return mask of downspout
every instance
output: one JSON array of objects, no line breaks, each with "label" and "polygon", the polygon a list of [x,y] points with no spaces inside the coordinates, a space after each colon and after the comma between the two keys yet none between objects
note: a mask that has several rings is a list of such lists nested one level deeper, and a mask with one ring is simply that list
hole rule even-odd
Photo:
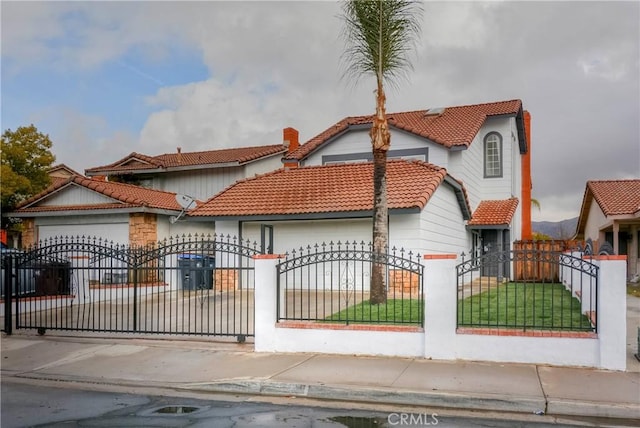
[{"label": "downspout", "polygon": [[531,116],[528,111],[524,111],[523,116],[524,120],[526,144],[527,149],[521,158],[521,204],[522,202],[521,215],[522,222],[521,229],[521,240],[531,240],[533,237],[532,233],[531,206],[532,181],[531,174]]}]

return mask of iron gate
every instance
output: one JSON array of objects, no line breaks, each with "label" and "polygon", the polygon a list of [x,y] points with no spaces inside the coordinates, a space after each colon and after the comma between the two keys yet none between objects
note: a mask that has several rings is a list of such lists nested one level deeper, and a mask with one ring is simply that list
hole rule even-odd
[{"label": "iron gate", "polygon": [[14,324],[16,329],[37,329],[42,335],[47,329],[123,333],[234,336],[240,341],[254,334],[254,255],[258,254],[257,244],[241,241],[234,237],[215,235],[189,235],[169,239],[144,247],[121,245],[98,238],[74,237],[58,237],[45,240],[23,252],[9,254],[3,257],[3,294],[5,298],[5,331],[10,333]]}]

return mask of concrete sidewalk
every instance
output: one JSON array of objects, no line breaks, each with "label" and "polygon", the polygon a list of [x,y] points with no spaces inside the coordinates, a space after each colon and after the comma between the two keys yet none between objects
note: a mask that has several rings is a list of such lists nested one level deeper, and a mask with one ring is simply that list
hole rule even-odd
[{"label": "concrete sidewalk", "polygon": [[475,362],[449,362],[407,358],[365,357],[310,354],[270,354],[254,353],[252,345],[221,342],[201,342],[178,340],[161,340],[39,336],[21,335],[1,337],[1,371],[3,382],[13,378],[64,381],[120,386],[169,388],[179,391],[208,392],[301,397],[316,399],[440,408],[526,413],[544,412],[550,415],[640,419],[640,372],[611,372],[592,369],[551,367],[522,364],[494,364]]}]

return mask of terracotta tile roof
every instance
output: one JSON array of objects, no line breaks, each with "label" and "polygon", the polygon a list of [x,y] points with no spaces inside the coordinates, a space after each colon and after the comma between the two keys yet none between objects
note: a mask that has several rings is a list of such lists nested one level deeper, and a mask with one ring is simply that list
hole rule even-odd
[{"label": "terracotta tile roof", "polygon": [[629,179],[627,180],[613,180],[591,181],[587,181],[587,187],[606,216],[634,214],[640,210],[640,179]]},{"label": "terracotta tile roof", "polygon": [[[469,146],[485,121],[489,116],[506,115],[522,116],[522,102],[518,100],[497,102],[444,108],[438,115],[436,109],[407,112],[391,113],[387,114],[389,125],[428,139],[449,148],[456,146]],[[373,115],[363,116],[347,117],[319,134],[308,141],[293,152],[287,155],[284,159],[301,160],[333,138],[348,130],[350,126],[371,124]],[[525,139],[522,134],[521,139]]]},{"label": "terracotta tile roof", "polygon": [[261,158],[286,152],[285,146],[281,144],[264,146],[244,147],[196,152],[169,153],[156,156],[150,156],[134,152],[115,162],[107,165],[90,168],[85,171],[88,176],[106,174],[129,173],[134,171],[149,170],[175,169],[191,167],[209,167],[222,164],[244,164]]},{"label": "terracotta tile roof", "polygon": [[[176,193],[154,190],[128,184],[95,180],[80,176],[72,176],[65,180],[55,182],[42,192],[24,201],[17,206],[15,213],[43,212],[77,210],[87,210],[121,208],[144,207],[168,210],[178,211],[182,209],[175,199]],[[61,190],[70,185],[77,185],[91,190],[115,200],[113,203],[49,206],[38,206],[37,202],[48,196]]]},{"label": "terracotta tile roof", "polygon": [[[248,216],[354,212],[372,210],[373,191],[372,187],[373,163],[357,163],[353,164],[314,166],[289,169],[281,169],[252,178],[239,181],[190,212],[188,216]],[[447,175],[445,169],[421,161],[389,160],[387,168],[388,209],[422,209]]]},{"label": "terracotta tile roof", "polygon": [[481,201],[472,216],[472,218],[467,224],[471,226],[492,225],[508,225],[511,221],[519,202],[517,198],[512,198],[504,200],[489,200]]}]

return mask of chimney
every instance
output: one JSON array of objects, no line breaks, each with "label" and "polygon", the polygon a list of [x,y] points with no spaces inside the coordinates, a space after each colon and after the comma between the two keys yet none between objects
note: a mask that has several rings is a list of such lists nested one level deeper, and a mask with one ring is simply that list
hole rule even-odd
[{"label": "chimney", "polygon": [[531,116],[529,112],[525,110],[523,114],[526,141],[527,145],[527,151],[521,158],[521,172],[522,176],[521,180],[522,186],[521,192],[522,196],[521,200],[522,206],[521,210],[522,215],[521,236],[521,240],[530,240],[533,238],[532,229],[532,217],[531,213],[532,205],[532,188],[531,165]]},{"label": "chimney", "polygon": [[177,163],[181,163],[182,161],[181,147],[177,147]]},{"label": "chimney", "polygon": [[299,147],[299,133],[296,129],[291,127],[283,128],[283,143],[288,150],[288,154],[294,151]]},{"label": "chimney", "polygon": [[[299,133],[296,129],[291,127],[283,128],[283,144],[287,149],[287,154],[289,154],[296,150],[299,146]],[[288,169],[291,168],[298,168],[298,161],[294,160],[289,160],[284,162],[284,168]]]}]

